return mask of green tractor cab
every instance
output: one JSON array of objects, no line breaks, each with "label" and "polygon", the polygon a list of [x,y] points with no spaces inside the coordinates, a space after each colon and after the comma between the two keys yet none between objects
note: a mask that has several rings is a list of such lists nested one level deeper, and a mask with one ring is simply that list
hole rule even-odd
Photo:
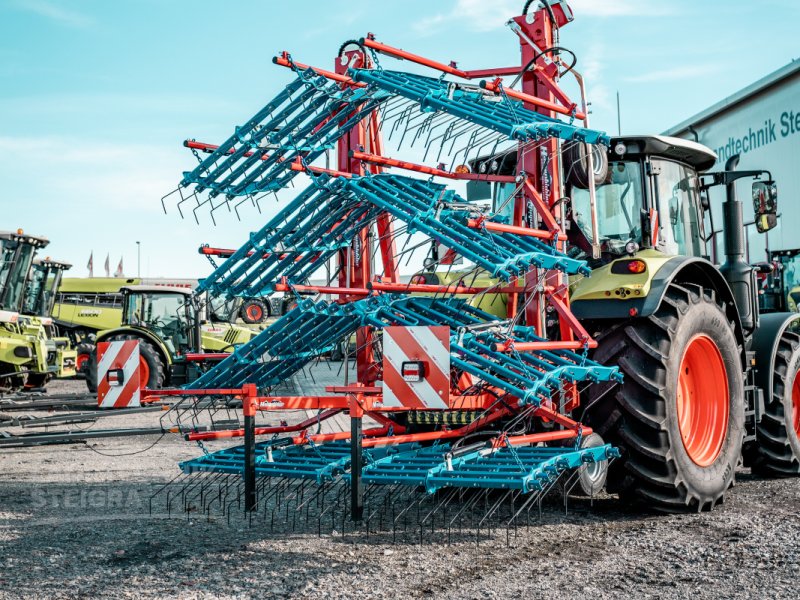
[{"label": "green tractor cab", "polygon": [[[121,326],[97,332],[96,342],[124,340],[135,340],[139,341],[141,386],[153,389],[158,389],[165,386],[178,386],[195,379],[203,368],[202,354],[230,353],[240,344],[246,343],[256,334],[251,330],[226,323],[224,327],[216,327],[205,320],[203,313],[190,289],[179,287],[137,285],[120,287],[121,299]],[[91,349],[85,374],[89,391],[97,391],[97,362],[96,347]]]},{"label": "green tractor cab", "polygon": [[77,353],[71,346],[69,338],[60,336],[51,316],[57,292],[63,272],[71,268],[70,264],[54,260],[48,257],[43,259],[35,258],[32,264],[24,295],[22,311],[23,315],[19,320],[20,327],[28,334],[44,340],[47,348],[47,372],[29,375],[29,386],[43,387],[50,378],[75,377]]}]

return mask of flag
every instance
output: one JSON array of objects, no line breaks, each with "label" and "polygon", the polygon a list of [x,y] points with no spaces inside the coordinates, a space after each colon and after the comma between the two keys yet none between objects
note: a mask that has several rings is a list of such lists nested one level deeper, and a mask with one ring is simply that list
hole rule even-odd
[{"label": "flag", "polygon": [[89,277],[93,277],[93,250],[90,254],[90,256],[89,260],[87,264],[87,267],[89,271]]},{"label": "flag", "polygon": [[114,275],[116,277],[123,277],[123,261],[122,257],[121,257],[118,265]]},{"label": "flag", "polygon": [[105,273],[106,277],[110,277],[110,257],[108,253],[104,265]]}]

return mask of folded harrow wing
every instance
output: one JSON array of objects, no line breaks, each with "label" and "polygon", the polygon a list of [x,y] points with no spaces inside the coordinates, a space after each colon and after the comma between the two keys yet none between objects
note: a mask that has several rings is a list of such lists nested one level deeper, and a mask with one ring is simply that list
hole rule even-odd
[{"label": "folded harrow wing", "polygon": [[[579,422],[580,390],[591,383],[620,381],[618,370],[589,360],[586,352],[596,344],[570,311],[567,291],[571,280],[591,273],[586,260],[567,250],[560,167],[562,144],[609,144],[606,134],[589,128],[585,115],[558,86],[563,66],[550,50],[553,29],[570,21],[560,1],[555,12],[543,10],[514,19],[527,68],[465,71],[383,45],[370,37],[344,44],[333,72],[298,63],[285,53],[274,60],[295,73],[290,84],[221,145],[185,141],[200,163],[179,182],[177,208],[211,212],[259,203],[268,194],[278,196],[294,181],[304,182],[297,194],[198,285],[197,293],[217,297],[260,297],[285,290],[303,293],[296,307],[184,388],[155,393],[186,397],[178,406],[209,404],[209,397],[233,397],[243,403],[244,428],[187,435],[197,441],[244,436],[244,444],[181,463],[185,474],[184,504],[243,504],[247,510],[288,502],[330,516],[340,504],[353,520],[399,520],[415,505],[421,527],[439,514],[462,515],[487,502],[479,528],[489,516],[505,514],[512,525],[566,474],[580,473],[586,463],[605,464],[618,453]],[[355,334],[356,383],[329,387],[327,396],[282,396],[276,391],[283,382]],[[312,434],[313,422],[254,428],[255,415],[269,410],[320,410],[317,422],[344,411],[350,415],[350,431]],[[506,184],[508,198],[492,207],[468,200],[440,181]],[[479,157],[499,158],[511,150],[522,156],[517,174],[476,173],[461,165]],[[380,68],[377,53],[410,60],[442,74],[432,77]],[[448,263],[441,255],[462,257],[470,266],[449,284],[438,284],[435,271]],[[424,145],[422,163],[387,157],[384,138],[398,141],[398,149]],[[400,266],[422,263],[426,266],[407,283],[400,280]],[[501,296],[504,315],[488,311],[478,300]],[[504,87],[501,77],[521,73],[522,91]],[[192,483],[199,472],[218,485],[216,495],[208,493],[210,483]],[[364,430],[362,420],[368,417],[377,424]],[[311,285],[311,279],[323,277],[325,285]],[[466,81],[495,76],[477,85]],[[434,152],[436,165],[424,164]]]}]

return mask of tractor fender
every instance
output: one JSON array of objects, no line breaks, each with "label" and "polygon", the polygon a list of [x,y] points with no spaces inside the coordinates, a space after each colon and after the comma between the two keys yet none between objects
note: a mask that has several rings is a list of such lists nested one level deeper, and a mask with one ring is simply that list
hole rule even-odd
[{"label": "tractor fender", "polygon": [[775,362],[780,339],[786,330],[794,323],[800,323],[800,313],[768,313],[760,316],[758,326],[753,335],[751,350],[755,353],[755,383],[767,394],[771,394],[773,382],[773,366]]},{"label": "tractor fender", "polygon": [[605,319],[624,320],[634,317],[647,317],[652,315],[658,310],[668,289],[671,284],[690,283],[713,289],[717,300],[725,305],[727,317],[734,325],[737,342],[741,349],[742,365],[746,368],[745,336],[741,321],[730,286],[716,267],[706,259],[689,256],[677,256],[664,261],[652,272],[647,293],[644,298],[608,299],[576,299],[571,303],[573,314],[580,319]]},{"label": "tractor fender", "polygon": [[728,319],[734,324],[734,331],[738,344],[741,349],[741,359],[744,371],[748,368],[746,357],[746,339],[739,314],[731,288],[719,270],[710,262],[704,258],[687,256],[679,256],[669,260],[655,274],[651,282],[651,288],[641,307],[639,314],[644,317],[654,314],[660,305],[670,284],[692,283],[713,289],[718,301],[724,302]]},{"label": "tractor fender", "polygon": [[131,335],[145,339],[154,345],[158,350],[164,360],[164,364],[168,366],[172,364],[172,356],[160,338],[147,329],[135,327],[120,327],[113,329],[99,332],[97,336],[96,343],[107,341],[109,337],[120,335]]}]

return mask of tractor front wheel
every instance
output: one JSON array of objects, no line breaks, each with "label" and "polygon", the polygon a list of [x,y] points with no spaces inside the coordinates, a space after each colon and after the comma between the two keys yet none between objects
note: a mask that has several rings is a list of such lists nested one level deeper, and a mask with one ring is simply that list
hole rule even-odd
[{"label": "tractor front wheel", "polygon": [[713,508],[733,483],[735,470],[740,459],[744,432],[743,371],[734,326],[712,291],[691,284],[672,285],[668,289],[655,315],[620,323],[600,334],[595,358],[604,364],[619,365],[625,380],[615,391],[599,385],[593,387],[585,419],[605,439],[622,450],[622,458],[609,466],[608,489],[662,511],[703,510]]}]

